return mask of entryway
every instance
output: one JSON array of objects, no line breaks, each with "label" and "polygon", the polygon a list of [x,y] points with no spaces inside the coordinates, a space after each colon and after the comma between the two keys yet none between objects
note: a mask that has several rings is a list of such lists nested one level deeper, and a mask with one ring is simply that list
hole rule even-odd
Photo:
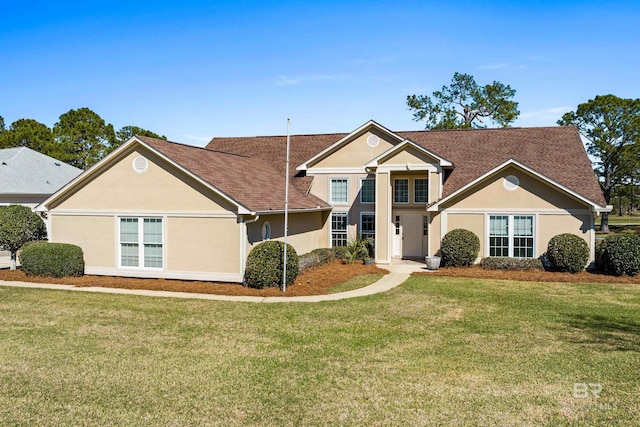
[{"label": "entryway", "polygon": [[394,215],[394,225],[395,227],[393,239],[393,257],[407,259],[420,259],[423,255],[423,217],[422,213],[399,213]]}]

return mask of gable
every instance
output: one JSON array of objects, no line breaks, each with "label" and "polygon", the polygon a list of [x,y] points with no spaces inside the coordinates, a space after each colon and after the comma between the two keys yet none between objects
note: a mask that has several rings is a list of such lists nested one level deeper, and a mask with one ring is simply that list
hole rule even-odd
[{"label": "gable", "polygon": [[[372,159],[380,155],[394,146],[397,142],[386,134],[375,129],[363,133],[348,141],[336,151],[315,163],[309,168],[361,168]],[[375,139],[377,137],[377,145],[371,146]]]},{"label": "gable", "polygon": [[395,151],[388,156],[384,157],[378,161],[378,165],[385,165],[426,164],[431,164],[436,165],[440,163],[439,160],[423,151],[419,150],[415,147],[410,145],[406,145],[401,149]]},{"label": "gable", "polygon": [[[154,212],[177,211],[182,212],[197,211],[233,213],[237,208],[199,182],[193,179],[150,150],[139,144],[133,144],[130,149],[123,151],[103,165],[85,180],[81,181],[77,187],[49,205],[49,209],[93,211],[141,211]],[[147,169],[142,173],[135,172],[133,164],[139,155],[147,159]]]},{"label": "gable", "polygon": [[[469,209],[481,209],[486,211],[497,210],[510,210],[571,209],[587,209],[591,206],[545,181],[517,167],[511,166],[502,169],[448,200],[442,203],[442,208]],[[518,184],[515,188],[507,189],[514,186],[506,183],[507,177],[517,177]]]}]

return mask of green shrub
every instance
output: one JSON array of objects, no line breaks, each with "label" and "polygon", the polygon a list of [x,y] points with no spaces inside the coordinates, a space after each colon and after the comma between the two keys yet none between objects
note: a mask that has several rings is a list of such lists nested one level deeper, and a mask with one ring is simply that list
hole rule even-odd
[{"label": "green shrub", "polygon": [[345,260],[345,252],[347,251],[347,247],[345,246],[336,246],[331,248],[333,251],[335,255],[336,259],[343,260]]},{"label": "green shrub", "polygon": [[46,240],[47,238],[46,226],[42,219],[27,206],[19,205],[11,205],[0,208],[0,250],[5,250],[11,252],[11,270],[16,268],[15,262],[17,253],[24,244],[31,241]]},{"label": "green shrub", "polygon": [[589,248],[587,242],[577,235],[569,233],[564,233],[555,236],[550,239],[547,249],[547,256],[553,269],[557,271],[564,271],[572,273],[576,273],[583,271],[589,260]]},{"label": "green shrub", "polygon": [[527,258],[505,257],[486,257],[481,260],[480,265],[482,268],[492,270],[540,270],[544,269],[543,265],[540,259],[536,258]]},{"label": "green shrub", "polygon": [[373,245],[373,240],[369,238],[363,238],[358,235],[348,241],[347,245],[342,251],[343,258],[347,263],[351,264],[358,260],[362,260],[370,257],[370,249]]},{"label": "green shrub", "polygon": [[[279,241],[266,241],[255,246],[248,255],[244,281],[247,286],[254,288],[261,289],[269,287],[278,287],[282,285],[283,278],[284,258],[284,243]],[[287,244],[287,285],[293,284],[299,272],[299,259],[295,250],[292,245]]]},{"label": "green shrub", "polygon": [[55,277],[82,276],[84,272],[83,250],[76,245],[60,243],[36,242],[23,247],[19,257],[23,272],[29,276],[46,276]]},{"label": "green shrub", "polygon": [[599,246],[601,264],[604,268],[605,272],[618,276],[623,275],[636,276],[640,271],[640,236],[635,234],[620,234],[607,237],[603,243]]},{"label": "green shrub", "polygon": [[319,266],[331,262],[336,259],[336,254],[332,249],[328,248],[319,248],[314,250],[310,252],[299,256],[299,271],[302,272]]},{"label": "green shrub", "polygon": [[446,234],[442,239],[440,249],[443,266],[469,266],[473,264],[477,258],[480,248],[480,242],[478,236],[469,230],[461,229],[454,229]]}]

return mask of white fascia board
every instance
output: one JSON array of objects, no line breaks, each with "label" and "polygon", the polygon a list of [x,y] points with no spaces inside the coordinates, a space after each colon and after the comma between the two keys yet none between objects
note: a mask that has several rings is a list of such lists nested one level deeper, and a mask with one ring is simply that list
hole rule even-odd
[{"label": "white fascia board", "polygon": [[233,205],[238,208],[238,214],[250,214],[253,212],[236,201],[198,176],[194,174],[162,153],[150,146],[140,139],[134,136],[106,156],[90,168],[81,174],[50,197],[40,204],[47,210],[50,203],[69,191],[79,183],[91,176],[105,164],[134,144],[139,144],[181,171],[194,179]]},{"label": "white fascia board", "polygon": [[453,193],[439,201],[428,207],[427,211],[431,212],[438,211],[441,204],[455,197],[489,177],[509,166],[515,166],[535,177],[581,201],[586,204],[590,205],[594,209],[602,209],[602,208],[586,198],[573,191],[553,180],[541,174],[519,162],[513,159],[511,159],[506,161],[502,164],[482,175]]},{"label": "white fascia board", "polygon": [[413,147],[419,151],[431,157],[435,158],[438,162],[439,166],[444,167],[451,167],[452,163],[431,151],[409,139],[404,139],[401,143],[389,149],[373,159],[364,166],[367,167],[377,167],[380,161],[381,160],[389,156],[395,152],[401,151],[408,145]]},{"label": "white fascia board", "polygon": [[[319,207],[304,209],[306,208],[298,209],[288,209],[288,213],[300,213],[315,212],[332,210],[334,208],[330,206],[324,207],[317,206]],[[255,214],[262,215],[279,214],[283,214],[285,210],[269,210],[267,211],[256,211]]]},{"label": "white fascia board", "polygon": [[310,164],[315,162],[328,154],[333,152],[360,133],[371,127],[375,128],[382,132],[399,141],[403,141],[403,138],[383,126],[372,120],[370,120],[329,147],[323,150],[296,168],[296,170],[303,171],[308,169]]}]

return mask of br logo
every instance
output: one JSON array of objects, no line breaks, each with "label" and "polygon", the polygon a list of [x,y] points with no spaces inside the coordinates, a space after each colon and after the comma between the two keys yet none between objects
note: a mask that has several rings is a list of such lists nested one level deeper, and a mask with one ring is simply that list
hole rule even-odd
[{"label": "br logo", "polygon": [[599,383],[574,383],[573,388],[573,398],[587,398],[590,394],[599,399],[602,389],[602,385]]}]

